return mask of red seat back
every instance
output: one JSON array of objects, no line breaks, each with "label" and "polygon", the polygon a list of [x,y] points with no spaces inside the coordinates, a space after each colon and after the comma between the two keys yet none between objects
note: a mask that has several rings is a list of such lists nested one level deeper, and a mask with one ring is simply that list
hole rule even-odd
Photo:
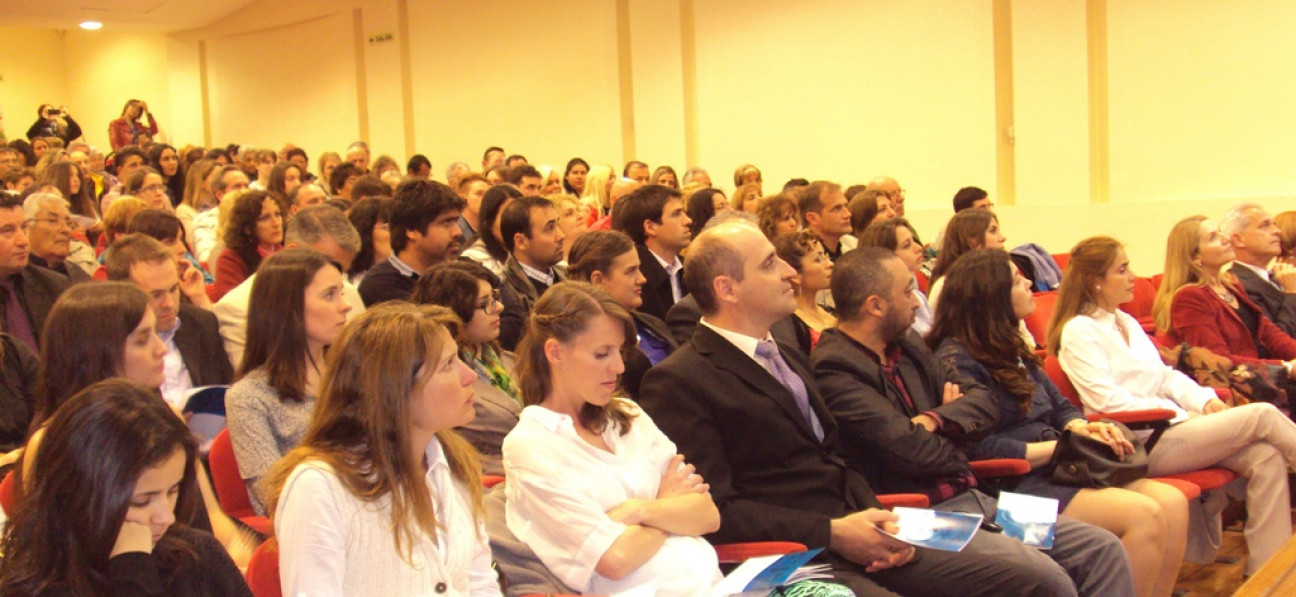
[{"label": "red seat back", "polygon": [[1039,348],[1044,348],[1046,344],[1048,324],[1053,315],[1058,298],[1058,293],[1054,291],[1034,293],[1035,310],[1025,318],[1026,325]]},{"label": "red seat back", "polygon": [[1066,269],[1069,263],[1070,255],[1069,253],[1058,253],[1056,254],[1052,254],[1052,256],[1061,271],[1065,272]]},{"label": "red seat back", "polygon": [[13,470],[11,469],[0,482],[0,505],[7,517],[12,517],[14,507],[16,503],[15,484],[15,479]]},{"label": "red seat back", "polygon": [[1077,408],[1083,412],[1084,408],[1077,391],[1061,367],[1057,357],[1050,355],[1045,358],[1044,366],[1046,374],[1058,389],[1061,394],[1065,397]]},{"label": "red seat back", "polygon": [[255,516],[247,490],[247,486],[239,472],[228,429],[223,429],[213,440],[209,454],[209,465],[212,475],[214,488],[222,510],[228,515],[237,518]]},{"label": "red seat back", "polygon": [[1134,282],[1134,296],[1131,301],[1120,305],[1120,309],[1143,322],[1152,318],[1153,308],[1157,292],[1157,288],[1149,278],[1137,277]]},{"label": "red seat back", "polygon": [[929,278],[921,270],[915,273],[917,286],[924,295],[928,294],[930,283]]},{"label": "red seat back", "polygon": [[282,597],[282,590],[278,559],[278,548],[276,539],[272,537],[259,546],[253,555],[248,565],[246,573],[246,579],[254,597]]}]

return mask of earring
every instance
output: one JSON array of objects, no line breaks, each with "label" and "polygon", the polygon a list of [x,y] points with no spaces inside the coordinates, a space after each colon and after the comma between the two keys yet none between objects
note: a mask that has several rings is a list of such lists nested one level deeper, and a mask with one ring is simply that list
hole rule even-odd
[{"label": "earring", "polygon": [[1096,288],[1097,293],[1102,291],[1102,287],[1103,286],[1099,285]]}]

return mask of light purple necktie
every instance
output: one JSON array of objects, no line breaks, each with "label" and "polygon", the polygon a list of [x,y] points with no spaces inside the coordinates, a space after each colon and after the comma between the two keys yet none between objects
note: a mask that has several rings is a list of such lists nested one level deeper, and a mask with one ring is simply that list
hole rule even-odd
[{"label": "light purple necktie", "polygon": [[785,387],[791,392],[801,413],[814,432],[817,438],[822,442],[824,435],[822,426],[810,407],[807,391],[803,381],[786,363],[780,353],[776,344],[771,340],[763,340],[758,343],[756,354],[766,365],[766,369]]}]

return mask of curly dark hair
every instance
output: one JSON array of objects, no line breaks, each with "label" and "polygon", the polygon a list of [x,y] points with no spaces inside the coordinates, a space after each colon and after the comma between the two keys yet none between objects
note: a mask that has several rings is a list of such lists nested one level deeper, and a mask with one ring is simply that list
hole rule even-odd
[{"label": "curly dark hair", "polygon": [[[278,201],[266,190],[255,190],[245,193],[237,198],[228,220],[223,239],[227,248],[235,252],[246,264],[248,273],[256,271],[262,259],[258,250],[259,241],[256,234],[257,224],[264,208],[264,202],[268,199]],[[283,205],[279,205],[281,214],[287,212]]]}]

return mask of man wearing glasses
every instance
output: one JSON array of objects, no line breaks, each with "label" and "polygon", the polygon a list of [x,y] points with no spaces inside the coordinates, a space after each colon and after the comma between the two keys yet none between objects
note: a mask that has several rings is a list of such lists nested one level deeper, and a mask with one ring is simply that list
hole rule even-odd
[{"label": "man wearing glasses", "polygon": [[3,330],[19,339],[35,352],[39,352],[39,333],[51,308],[59,295],[71,285],[69,278],[29,263],[31,243],[28,234],[29,227],[21,198],[5,193],[0,193],[0,315],[3,319]]},{"label": "man wearing glasses", "polygon": [[62,275],[72,283],[91,281],[90,275],[82,268],[68,261],[71,250],[71,240],[72,224],[67,202],[62,196],[49,193],[36,193],[28,197],[22,205],[28,227],[28,235],[30,246],[29,262],[33,265],[39,266]]}]

